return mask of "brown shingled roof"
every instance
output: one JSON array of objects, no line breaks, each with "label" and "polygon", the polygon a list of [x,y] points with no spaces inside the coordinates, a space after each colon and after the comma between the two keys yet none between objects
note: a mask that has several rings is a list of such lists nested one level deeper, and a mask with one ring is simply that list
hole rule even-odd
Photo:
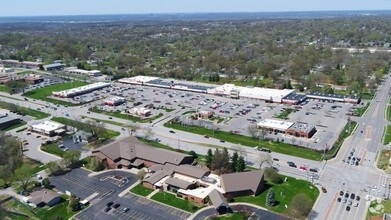
[{"label": "brown shingled roof", "polygon": [[255,193],[258,187],[261,183],[264,173],[262,170],[257,170],[255,171],[243,172],[226,174],[222,174],[221,177],[221,185],[223,189],[224,189],[226,193],[241,191],[247,190],[251,190]]},{"label": "brown shingled roof", "polygon": [[171,177],[169,178],[164,182],[169,185],[175,186],[182,189],[186,189],[194,183],[190,182],[176,178],[173,178]]},{"label": "brown shingled roof", "polygon": [[140,142],[138,139],[132,136],[130,136],[123,139],[117,141],[93,151],[92,152],[93,156],[101,158],[103,154],[114,161],[118,160],[123,159],[131,161],[137,158],[143,159],[161,164],[170,163],[176,165],[180,165],[185,158],[193,157],[189,155],[163,149],[152,147]]},{"label": "brown shingled roof", "polygon": [[219,207],[223,205],[227,207],[228,207],[228,204],[226,200],[222,194],[218,191],[215,189],[209,193],[209,196],[210,200],[215,208],[215,209],[219,209]]},{"label": "brown shingled roof", "polygon": [[181,166],[177,166],[174,171],[176,173],[183,174],[192,177],[200,179],[208,173],[211,172],[200,167],[189,165],[179,165]]},{"label": "brown shingled roof", "polygon": [[30,203],[31,202],[36,205],[43,203],[47,204],[55,198],[61,196],[55,192],[51,190],[43,189],[42,189],[40,190],[35,191],[30,194],[32,198],[30,199]]}]

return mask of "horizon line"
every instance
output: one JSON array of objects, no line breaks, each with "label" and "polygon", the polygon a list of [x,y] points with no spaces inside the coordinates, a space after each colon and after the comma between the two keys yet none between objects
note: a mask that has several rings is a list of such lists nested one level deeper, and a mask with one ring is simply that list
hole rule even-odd
[{"label": "horizon line", "polygon": [[370,12],[368,11],[375,12],[381,12],[390,11],[391,13],[391,9],[376,9],[356,10],[343,9],[339,10],[317,10],[299,11],[301,10],[295,11],[238,11],[216,12],[154,12],[132,13],[110,13],[104,14],[106,13],[98,14],[68,14],[56,15],[52,14],[44,15],[14,15],[4,16],[0,15],[0,18],[10,18],[31,17],[45,17],[76,16],[89,16],[112,15],[164,15],[187,14],[223,14],[234,13],[238,14],[243,13],[243,14],[254,13],[294,13],[317,12]]}]

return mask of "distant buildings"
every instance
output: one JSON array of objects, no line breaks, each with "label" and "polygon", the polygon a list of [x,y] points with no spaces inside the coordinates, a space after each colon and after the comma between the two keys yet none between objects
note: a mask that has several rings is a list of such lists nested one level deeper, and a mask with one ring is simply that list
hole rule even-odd
[{"label": "distant buildings", "polygon": [[77,67],[71,67],[64,69],[64,72],[69,74],[82,75],[91,77],[95,77],[102,76],[102,75],[101,71],[97,70],[89,70],[77,69]]},{"label": "distant buildings", "polygon": [[126,110],[126,112],[130,114],[139,116],[146,117],[150,116],[152,112],[150,111],[152,110],[142,107],[135,107],[133,108],[129,109],[131,110]]},{"label": "distant buildings", "polygon": [[30,131],[44,135],[51,136],[61,135],[67,131],[67,126],[56,122],[50,121],[46,121],[32,125],[28,127],[29,131]]},{"label": "distant buildings", "polygon": [[12,117],[7,114],[4,114],[0,115],[0,130],[4,130],[12,126],[20,123],[21,121],[20,119]]},{"label": "distant buildings", "polygon": [[126,100],[124,98],[120,97],[112,97],[110,98],[105,100],[104,103],[106,105],[112,106],[116,106],[121,104],[125,102]]},{"label": "distant buildings", "polygon": [[315,126],[307,124],[308,123],[298,122],[290,122],[271,119],[265,119],[261,121],[257,124],[258,129],[259,128],[266,129],[267,131],[285,134],[295,136],[295,137],[310,138],[316,133],[316,129]]},{"label": "distant buildings", "polygon": [[83,86],[76,88],[65,90],[64,91],[52,92],[52,95],[57,97],[66,98],[70,98],[75,96],[80,95],[91,92],[95,90],[101,89],[107,87],[111,85],[110,83],[98,82],[99,83],[94,83],[89,85]]},{"label": "distant buildings", "polygon": [[0,60],[0,64],[1,64],[7,67],[14,67],[31,68],[38,68],[43,64],[39,62],[22,61],[7,59],[9,60]]},{"label": "distant buildings", "polygon": [[306,94],[308,98],[315,99],[323,101],[334,102],[341,102],[352,103],[357,104],[361,102],[361,98],[357,96],[350,96],[338,94],[331,94],[319,92],[310,92]]},{"label": "distant buildings", "polygon": [[164,88],[187,91],[194,92],[205,93],[220,96],[228,97],[236,99],[244,99],[248,100],[274,102],[278,103],[297,104],[305,100],[307,96],[303,95],[296,94],[294,90],[290,90],[286,89],[282,90],[256,87],[248,87],[236,86],[233,84],[225,84],[221,86],[214,86],[212,85],[208,86],[196,84],[188,82],[175,82],[171,80],[166,79],[162,79],[158,77],[140,76],[135,77],[127,78],[120,79],[119,82],[129,84],[157,87]]},{"label": "distant buildings", "polygon": [[64,68],[64,64],[60,63],[55,63],[51,64],[43,65],[43,67],[45,71],[50,71],[63,70]]},{"label": "distant buildings", "polygon": [[34,84],[32,85],[40,83],[44,81],[43,77],[41,75],[33,74],[29,74],[24,77],[25,82],[29,84]]}]

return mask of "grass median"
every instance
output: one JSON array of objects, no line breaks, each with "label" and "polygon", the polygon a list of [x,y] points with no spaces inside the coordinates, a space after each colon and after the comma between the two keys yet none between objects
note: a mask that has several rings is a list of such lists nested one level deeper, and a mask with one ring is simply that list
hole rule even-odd
[{"label": "grass median", "polygon": [[144,123],[150,123],[159,118],[162,116],[164,115],[161,113],[150,118],[147,118],[143,119],[139,117],[132,116],[127,114],[123,114],[119,112],[109,112],[97,109],[96,107],[92,107],[94,108],[90,108],[89,111],[97,113],[103,114],[114,117],[126,120],[129,120],[133,122]]},{"label": "grass median", "polygon": [[258,146],[270,149],[274,152],[285,154],[302,158],[313,160],[321,160],[322,156],[321,153],[310,149],[298,147],[293,146],[285,143],[255,139],[247,136],[236,134],[224,131],[216,131],[209,129],[201,127],[189,126],[183,126],[179,124],[173,123],[171,121],[164,124],[165,127],[171,128],[184,131],[202,135],[205,135],[232,143],[236,144],[240,144],[244,146],[253,147]]},{"label": "grass median", "polygon": [[391,126],[387,126],[385,129],[384,133],[385,132],[386,133],[382,136],[384,136],[383,143],[383,144],[387,145],[391,143]]},{"label": "grass median", "polygon": [[351,123],[347,122],[347,123],[340,134],[335,142],[332,147],[326,155],[326,158],[333,158],[337,154],[345,139],[351,135],[355,129],[356,125],[357,127],[357,122],[353,121],[349,122]]},{"label": "grass median", "polygon": [[43,145],[41,146],[41,150],[42,150],[48,153],[56,155],[60,157],[64,157],[63,156],[65,152],[64,150],[63,152],[63,150],[59,148],[57,144],[46,144],[48,145]]},{"label": "grass median", "polygon": [[61,91],[74,88],[80,87],[86,85],[87,85],[87,83],[78,81],[71,81],[73,82],[68,82],[66,83],[49,86],[37,89],[25,93],[22,95],[30,98],[37,99],[49,102],[54,104],[58,104],[66,106],[75,106],[76,104],[71,103],[64,101],[51,98],[47,98],[52,95],[52,92],[57,91]]},{"label": "grass median", "polygon": [[36,118],[37,119],[42,119],[50,116],[51,115],[40,111],[29,108],[19,106],[12,103],[11,103],[0,101],[0,108],[8,109],[8,110],[24,115],[28,115]]}]

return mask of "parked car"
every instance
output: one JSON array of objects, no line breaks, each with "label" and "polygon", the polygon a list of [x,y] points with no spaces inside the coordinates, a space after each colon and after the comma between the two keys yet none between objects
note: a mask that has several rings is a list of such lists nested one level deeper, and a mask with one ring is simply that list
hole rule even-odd
[{"label": "parked car", "polygon": [[107,205],[107,207],[109,207],[113,205],[115,203],[111,202],[108,202]]},{"label": "parked car", "polygon": [[131,208],[125,207],[123,210],[124,213],[128,212],[130,209]]},{"label": "parked car", "polygon": [[175,133],[175,131],[171,130],[170,129],[169,133]]},{"label": "parked car", "polygon": [[204,138],[209,138],[209,136],[208,135],[204,135]]},{"label": "parked car", "polygon": [[347,206],[346,209],[346,211],[350,211],[350,206]]},{"label": "parked car", "polygon": [[105,212],[109,212],[111,210],[111,206],[110,208],[109,206],[105,208],[104,211]]},{"label": "parked car", "polygon": [[339,195],[342,196],[344,195],[344,192],[342,191],[340,191]]},{"label": "parked car", "polygon": [[337,200],[337,202],[341,202],[342,198],[341,200],[341,197],[338,197]]},{"label": "parked car", "polygon": [[117,209],[120,205],[119,203],[115,203],[117,204],[113,205],[113,208]]},{"label": "parked car", "polygon": [[324,187],[321,188],[321,189],[323,193],[327,193],[327,189]]}]

